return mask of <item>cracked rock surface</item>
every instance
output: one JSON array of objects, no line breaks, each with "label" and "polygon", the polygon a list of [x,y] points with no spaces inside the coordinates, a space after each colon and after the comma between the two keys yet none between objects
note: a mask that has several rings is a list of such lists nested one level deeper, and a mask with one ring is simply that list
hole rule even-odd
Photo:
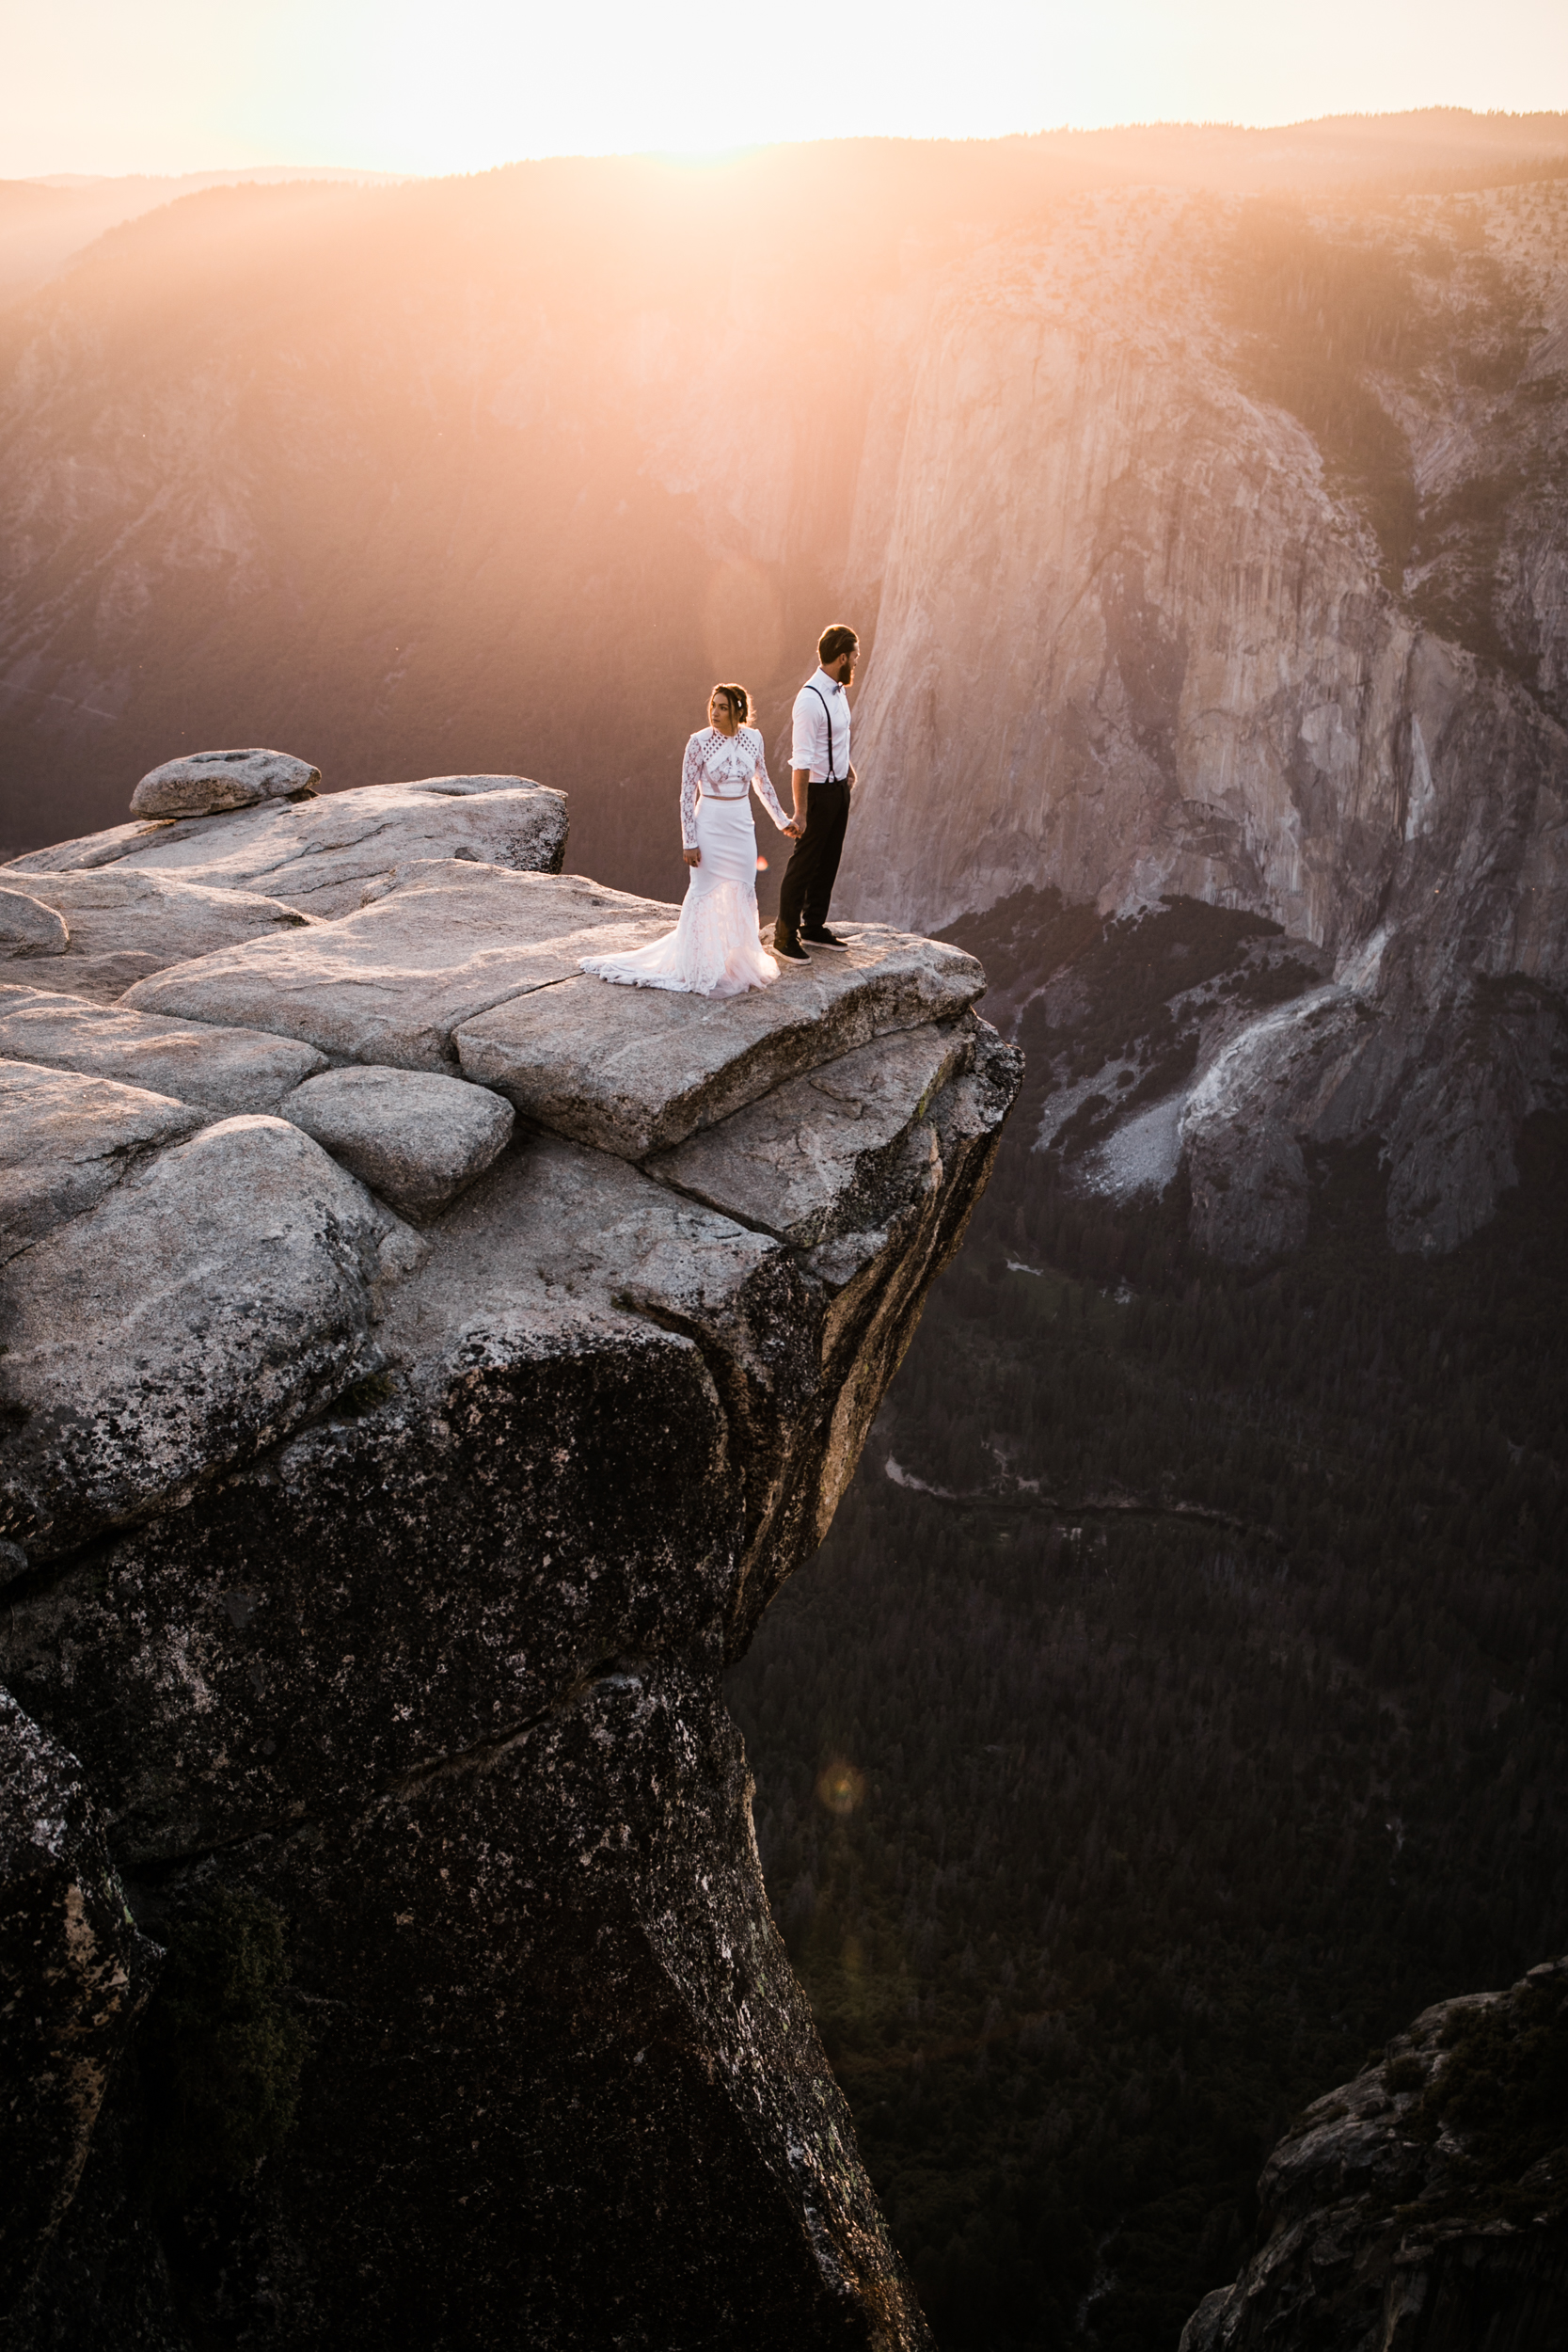
[{"label": "cracked rock surface", "polygon": [[669,927],[667,909],[568,877],[547,877],[452,859],[400,868],[394,885],[318,931],[223,948],[139,984],[126,999],[138,1009],[221,1023],[250,1023],[264,1011],[267,1025],[346,1059],[457,1073],[460,1062],[454,1034],[463,1023],[523,994],[574,978],[591,942],[636,943]]},{"label": "cracked rock surface", "polygon": [[[22,988],[0,997],[0,1066],[33,1141],[5,1179],[0,1435],[6,1681],[41,1737],[71,1750],[145,1936],[164,1946],[219,1887],[262,1899],[282,1922],[310,2049],[293,2136],[237,2183],[212,2185],[173,2216],[137,2202],[148,2125],[135,2065],[112,2073],[73,2186],[16,2271],[7,2346],[254,2345],[921,2346],[927,2332],[860,2165],[850,2122],[768,1914],[751,1827],[749,1776],[719,1681],[781,1583],[820,1542],[934,1279],[985,1181],[1021,1065],[973,1009],[984,976],[958,950],[863,926],[849,956],[720,1007],[593,983],[576,969],[586,942],[665,928],[675,910],[490,861],[392,857],[341,913],[281,935],[166,959],[157,988],[106,1007]],[[505,1066],[486,1085],[462,1043],[476,1027]],[[222,1088],[271,1105],[223,1117]],[[140,954],[159,955],[157,890]]]},{"label": "cracked rock surface", "polygon": [[356,908],[365,890],[410,860],[457,857],[511,868],[560,872],[567,831],[565,795],[524,778],[496,775],[445,777],[362,787],[300,803],[273,800],[230,813],[137,822],[23,856],[0,871],[41,897],[36,877],[75,867],[129,875],[155,874],[212,889],[270,895],[307,914],[333,917]]},{"label": "cracked rock surface", "polygon": [[30,1248],[60,1226],[87,1212],[132,1170],[140,1155],[191,1134],[201,1122],[199,1116],[176,1100],[112,1081],[0,1061],[0,1261]]},{"label": "cracked rock surface", "polygon": [[[112,1002],[135,982],[168,965],[234,942],[302,928],[307,918],[288,904],[250,891],[220,890],[165,872],[121,872],[67,868],[26,878],[26,893],[60,923],[61,935],[52,951],[46,976],[50,988],[101,1002]],[[39,948],[0,942],[0,982],[26,985],[40,979]]]},{"label": "cracked rock surface", "polygon": [[235,1029],[146,1016],[117,1004],[98,1005],[68,993],[0,985],[0,1057],[110,1079],[226,1111],[275,1111],[286,1095],[327,1067],[325,1055],[261,1030]]}]

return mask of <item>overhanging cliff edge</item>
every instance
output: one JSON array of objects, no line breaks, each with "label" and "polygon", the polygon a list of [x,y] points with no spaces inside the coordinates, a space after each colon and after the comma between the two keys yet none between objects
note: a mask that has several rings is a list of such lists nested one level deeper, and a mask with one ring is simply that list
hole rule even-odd
[{"label": "overhanging cliff edge", "polygon": [[41,1894],[23,1843],[8,1850],[45,1944],[68,1933],[70,1853],[105,1849],[140,1930],[120,1974],[139,1990],[222,1889],[265,1904],[286,1931],[293,2007],[310,2035],[294,2129],[267,2160],[162,2214],[138,2181],[150,2089],[134,2061],[101,2067],[93,2110],[57,2118],[65,2191],[13,2260],[12,2342],[30,2346],[64,2312],[82,2345],[121,2341],[131,2309],[171,2347],[193,2342],[191,2314],[262,2344],[918,2345],[925,2328],[860,2166],[848,2117],[768,1915],[751,1831],[748,1773],[718,1682],[781,1582],[820,1542],[932,1279],[957,1246],[1018,1085],[1019,1058],[974,1012],[982,971],[957,949],[865,924],[844,957],[725,1004],[602,986],[577,971],[583,951],[670,923],[673,912],[557,872],[564,826],[523,779],[477,777],[388,788],[382,829],[368,792],[142,828],[38,854],[3,882],[60,914],[68,947],[8,963],[0,991],[0,1081],[8,1099],[0,1491],[10,1623],[4,1678],[87,1812]]}]

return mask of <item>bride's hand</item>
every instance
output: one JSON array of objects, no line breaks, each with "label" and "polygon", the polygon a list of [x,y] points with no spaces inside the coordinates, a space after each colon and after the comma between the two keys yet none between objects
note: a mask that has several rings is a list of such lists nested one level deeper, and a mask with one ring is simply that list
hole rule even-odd
[{"label": "bride's hand", "polygon": [[698,867],[701,863],[701,852],[699,848],[689,848],[683,850],[684,861],[689,867]]},{"label": "bride's hand", "polygon": [[785,837],[798,842],[802,836],[803,828],[796,820],[783,828]]}]

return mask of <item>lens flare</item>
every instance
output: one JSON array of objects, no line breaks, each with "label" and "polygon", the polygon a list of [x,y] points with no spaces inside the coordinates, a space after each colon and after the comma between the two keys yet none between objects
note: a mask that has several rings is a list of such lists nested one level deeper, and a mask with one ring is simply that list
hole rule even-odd
[{"label": "lens flare", "polygon": [[829,1811],[840,1817],[846,1817],[854,1811],[863,1800],[866,1786],[864,1773],[845,1759],[835,1758],[824,1768],[816,1782],[816,1793],[819,1800]]}]

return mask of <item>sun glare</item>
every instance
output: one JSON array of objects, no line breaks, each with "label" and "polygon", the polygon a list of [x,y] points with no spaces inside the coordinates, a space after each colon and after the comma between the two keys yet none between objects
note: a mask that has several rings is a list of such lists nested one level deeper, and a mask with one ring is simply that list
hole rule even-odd
[{"label": "sun glare", "polygon": [[1112,0],[1089,12],[1060,0],[978,0],[960,21],[939,0],[868,0],[831,40],[777,0],[668,0],[661,8],[593,0],[571,11],[522,10],[483,0],[240,0],[219,12],[196,0],[155,0],[129,14],[117,0],[59,0],[48,10],[13,11],[0,105],[0,176],[323,163],[376,170],[462,173],[542,155],[657,152],[693,163],[723,159],[760,145],[861,135],[968,138],[1161,119],[1282,123],[1315,115],[1451,103],[1520,110],[1568,105],[1568,10],[1509,0],[1481,13],[1461,0],[1388,0],[1373,13],[1349,0],[1325,0],[1314,13],[1264,17],[1243,0]]},{"label": "sun glare", "polygon": [[707,173],[717,167],[738,162],[757,152],[756,145],[722,144],[717,136],[713,144],[705,145],[700,142],[669,149],[655,149],[650,151],[659,163],[680,169]]}]

